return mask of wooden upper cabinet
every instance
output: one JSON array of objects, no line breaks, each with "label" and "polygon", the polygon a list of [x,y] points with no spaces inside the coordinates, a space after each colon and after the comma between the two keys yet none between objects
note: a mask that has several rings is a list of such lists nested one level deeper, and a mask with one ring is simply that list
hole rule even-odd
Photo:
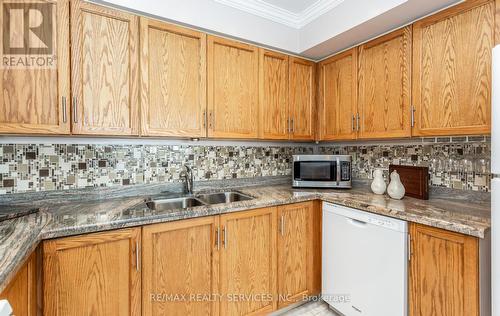
[{"label": "wooden upper cabinet", "polygon": [[139,120],[138,83],[138,16],[78,0],[71,1],[71,37],[72,45],[71,49],[72,65],[72,131],[76,134],[117,135],[123,136],[130,135],[138,135]]},{"label": "wooden upper cabinet", "polygon": [[[17,66],[10,67],[3,65],[0,69],[0,133],[23,134],[68,134],[70,130],[69,100],[70,96],[69,47],[69,0],[56,1],[37,1],[49,6],[45,14],[51,14],[52,22],[44,33],[42,44],[51,48],[47,55],[40,55],[43,59],[46,66],[40,68],[32,67],[23,69]],[[21,23],[16,23],[16,18],[12,16],[10,22],[12,34],[24,34]],[[24,55],[10,55],[4,54],[2,58],[24,59]],[[0,1],[0,3],[6,4],[13,1]],[[6,20],[6,13],[2,17]],[[23,1],[29,3],[34,1]]]},{"label": "wooden upper cabinet", "polygon": [[259,137],[265,139],[276,139],[281,140],[289,138],[289,123],[288,86],[288,55],[262,49],[259,49],[259,112],[260,116],[259,123]]},{"label": "wooden upper cabinet", "polygon": [[291,138],[295,140],[313,140],[315,136],[314,128],[316,119],[315,102],[315,63],[307,60],[294,57],[289,57],[289,109],[291,121]]},{"label": "wooden upper cabinet", "polygon": [[410,274],[410,316],[434,315],[439,316],[479,316],[479,246],[477,238],[413,223],[410,228],[412,254],[410,263],[411,267]]},{"label": "wooden upper cabinet", "polygon": [[358,101],[359,125],[358,138],[382,138],[411,137],[410,102],[410,80],[411,58],[411,27],[405,27],[367,43],[359,47],[358,88]]},{"label": "wooden upper cabinet", "polygon": [[[276,291],[276,234],[276,208],[265,208],[223,215],[220,218],[222,244],[220,254],[220,293],[222,297],[220,316],[245,315],[266,315],[277,308],[274,298]],[[255,297],[259,296],[263,299],[231,299],[237,295],[244,295],[248,297]]]},{"label": "wooden upper cabinet", "polygon": [[356,139],[356,124],[355,117],[357,113],[357,48],[353,48],[343,53],[339,54],[319,63],[319,93],[318,108],[319,140],[335,140]]},{"label": "wooden upper cabinet", "polygon": [[494,45],[495,21],[495,1],[476,0],[463,3],[424,19],[416,22],[413,27],[413,104],[415,108],[415,124],[413,132],[414,136],[437,135],[482,134],[490,133],[491,101],[491,67],[492,59],[491,52]]},{"label": "wooden upper cabinet", "polygon": [[77,236],[45,241],[43,245],[44,256],[43,261],[44,269],[43,273],[44,299],[44,315],[50,316],[75,315],[104,315],[108,316],[141,315],[141,296],[140,247],[141,243],[140,228],[133,228],[114,231]]},{"label": "wooden upper cabinet", "polygon": [[141,72],[141,121],[142,135],[156,136],[206,137],[206,34],[165,23],[145,18],[140,18],[141,52],[140,64]]},{"label": "wooden upper cabinet", "polygon": [[208,74],[208,102],[209,118],[208,136],[216,138],[258,138],[258,132],[258,48],[250,45],[213,36],[208,36],[207,70]]},{"label": "wooden upper cabinet", "polygon": [[184,295],[188,298],[192,295],[209,298],[218,293],[218,246],[217,242],[218,216],[213,216],[167,223],[145,226],[143,230],[143,268],[142,272],[143,288],[143,316],[154,315],[218,315],[219,301],[201,300],[169,300],[165,301],[154,299],[151,295],[157,293],[163,293],[180,297]]}]

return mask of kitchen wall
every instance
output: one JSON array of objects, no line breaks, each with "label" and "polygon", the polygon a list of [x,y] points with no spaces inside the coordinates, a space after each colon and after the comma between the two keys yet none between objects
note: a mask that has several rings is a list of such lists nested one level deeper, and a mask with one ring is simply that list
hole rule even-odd
[{"label": "kitchen wall", "polygon": [[326,146],[319,146],[319,153],[348,154],[353,156],[353,177],[359,179],[371,179],[374,170],[378,168],[384,169],[384,175],[387,180],[389,164],[397,164],[429,167],[430,185],[466,190],[485,191],[490,191],[490,153],[491,147],[489,138],[481,136],[476,137],[470,136],[454,137],[426,138],[420,139],[421,143],[390,143],[378,144],[374,143],[345,145],[337,144]]},{"label": "kitchen wall", "polygon": [[312,153],[314,146],[272,146],[263,144],[262,146],[215,146],[193,145],[128,145],[72,144],[0,144],[0,194],[16,193],[34,191],[62,190],[87,187],[101,187],[177,181],[185,163],[194,167],[196,180],[244,178],[287,175],[291,174],[291,155],[295,153]]},{"label": "kitchen wall", "polygon": [[358,179],[371,179],[374,168],[388,169],[389,164],[428,166],[430,174],[430,185],[466,190],[490,191],[490,142],[489,137],[480,137],[454,137],[428,138],[413,140],[406,143],[399,141],[379,143],[374,142],[345,144],[278,144],[258,143],[231,145],[225,144],[139,144],[117,144],[113,142],[109,145],[94,143],[61,144],[25,143],[0,144],[0,194],[5,194],[38,191],[61,190],[89,187],[102,187],[178,181],[183,164],[193,165],[195,172],[195,180],[226,179],[239,179],[266,176],[282,176],[291,174],[291,155],[298,153],[325,153],[348,154],[353,155],[353,178]]}]

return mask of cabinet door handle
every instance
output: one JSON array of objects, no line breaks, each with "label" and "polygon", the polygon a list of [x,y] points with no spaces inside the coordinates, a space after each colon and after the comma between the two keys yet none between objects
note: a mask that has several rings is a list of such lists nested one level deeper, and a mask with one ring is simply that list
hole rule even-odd
[{"label": "cabinet door handle", "polygon": [[291,133],[291,129],[290,118],[288,118],[287,121],[287,131],[289,135]]},{"label": "cabinet door handle", "polygon": [[294,120],[292,117],[291,122],[291,133],[294,133],[295,129],[294,131],[295,126],[294,125]]},{"label": "cabinet door handle", "polygon": [[211,110],[209,113],[209,115],[208,124],[210,129],[212,129],[214,125],[214,116]]},{"label": "cabinet door handle", "polygon": [[216,229],[216,247],[218,251],[220,248],[220,231],[218,227]]},{"label": "cabinet door handle", "polygon": [[409,233],[407,238],[408,242],[408,261],[411,261],[412,252],[411,241],[411,236]]},{"label": "cabinet door handle", "polygon": [[281,224],[280,222],[281,226],[280,224],[281,235],[284,236],[285,232],[285,218],[283,214],[281,216]]},{"label": "cabinet door handle", "polygon": [[138,271],[141,269],[139,268],[140,262],[139,255],[140,249],[139,242],[140,241],[136,240],[136,270]]},{"label": "cabinet door handle", "polygon": [[67,118],[66,101],[66,97],[64,96],[62,96],[62,109],[63,123],[66,123],[67,122]]},{"label": "cabinet door handle", "polygon": [[74,123],[78,123],[77,112],[77,98],[75,97],[73,97],[73,121]]},{"label": "cabinet door handle", "polygon": [[357,120],[356,125],[356,127],[358,132],[360,128],[360,115],[361,114],[357,113],[357,117],[356,122]]},{"label": "cabinet door handle", "polygon": [[352,130],[353,131],[355,131],[355,119],[356,121],[355,116],[353,113],[352,118],[351,124]]},{"label": "cabinet door handle", "polygon": [[227,249],[227,233],[225,225],[222,229],[223,233],[223,241],[224,249]]},{"label": "cabinet door handle", "polygon": [[411,109],[411,127],[414,127],[415,125],[415,108],[412,104]]},{"label": "cabinet door handle", "polygon": [[202,123],[203,125],[203,129],[206,129],[207,125],[207,115],[206,111],[203,111],[203,119],[202,117],[203,123]]}]

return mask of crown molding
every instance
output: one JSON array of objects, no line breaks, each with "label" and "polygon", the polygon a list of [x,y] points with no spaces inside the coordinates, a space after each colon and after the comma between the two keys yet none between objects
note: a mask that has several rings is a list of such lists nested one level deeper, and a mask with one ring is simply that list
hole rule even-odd
[{"label": "crown molding", "polygon": [[306,25],[320,16],[334,8],[343,2],[345,0],[319,0],[306,9],[299,13],[295,13],[277,6],[268,3],[262,0],[214,0],[215,2],[238,9],[287,26],[299,29]]}]

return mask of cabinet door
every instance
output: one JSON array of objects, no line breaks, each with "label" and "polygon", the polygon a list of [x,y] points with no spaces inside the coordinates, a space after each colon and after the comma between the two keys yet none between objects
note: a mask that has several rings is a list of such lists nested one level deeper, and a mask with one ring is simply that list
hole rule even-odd
[{"label": "cabinet door", "polygon": [[7,299],[13,310],[13,315],[28,316],[33,316],[37,315],[37,278],[36,268],[37,260],[36,253],[33,253],[19,271],[14,278],[0,294],[0,300]]},{"label": "cabinet door", "polygon": [[260,49],[259,58],[259,87],[260,106],[259,115],[260,113],[259,126],[260,130],[259,137],[265,139],[289,139],[289,134],[288,87],[288,56],[280,53]]},{"label": "cabinet door", "polygon": [[[205,217],[203,218],[146,226],[143,229],[143,315],[218,315],[218,302],[208,300],[218,293],[218,241],[217,237],[218,217]],[[171,295],[173,299],[163,300],[155,296],[155,294]],[[191,295],[197,295],[194,299]]]},{"label": "cabinet door", "polygon": [[208,136],[218,138],[257,138],[258,134],[258,63],[258,48],[245,44],[208,35],[208,62],[207,66],[208,76],[208,99],[209,119]]},{"label": "cabinet door", "polygon": [[138,134],[139,113],[138,108],[138,19],[135,15],[85,2],[80,0],[76,0],[71,2],[71,36],[72,46],[71,50],[72,64],[72,131],[76,134],[92,134],[125,136]]},{"label": "cabinet door", "polygon": [[441,135],[480,134],[490,133],[491,101],[491,67],[492,59],[491,54],[494,43],[495,17],[495,1],[468,1],[415,23],[413,28],[414,32],[413,41],[413,104],[415,108],[415,125],[413,131],[414,136]]},{"label": "cabinet door", "polygon": [[141,120],[142,134],[149,136],[165,136],[202,137],[206,136],[205,116],[206,112],[206,34],[165,23],[145,18],[140,18],[141,50]]},{"label": "cabinet door", "polygon": [[313,202],[300,203],[281,206],[278,207],[279,234],[278,239],[278,282],[279,308],[283,307],[301,300],[306,296],[310,294],[310,285],[311,279],[315,277],[312,274],[313,255],[312,242],[313,236],[311,219],[313,215]]},{"label": "cabinet door", "polygon": [[357,113],[357,48],[352,49],[323,61],[319,65],[319,113],[318,118],[320,134],[320,140],[335,140],[356,139],[356,124],[355,117]]},{"label": "cabinet door", "polygon": [[136,228],[57,239],[44,242],[44,315],[56,316],[61,315],[118,315],[141,315],[141,280],[139,247],[141,242],[140,233],[140,228]]},{"label": "cabinet door", "polygon": [[406,27],[362,45],[359,49],[358,106],[360,124],[358,134],[358,138],[378,138],[411,137],[410,106],[410,77],[411,55],[411,27]]},{"label": "cabinet door", "polygon": [[269,313],[276,308],[274,297],[276,293],[276,208],[266,208],[224,215],[221,216],[220,223],[222,230],[222,247],[220,255],[220,286],[222,298],[221,315],[249,315]]},{"label": "cabinet door", "polygon": [[415,316],[433,315],[440,316],[479,316],[479,284],[478,277],[479,271],[478,260],[478,239],[473,237],[416,224],[412,224],[410,228],[412,246],[410,280],[410,315]]},{"label": "cabinet door", "polygon": [[290,57],[289,60],[289,97],[291,124],[291,138],[297,140],[313,140],[315,136],[314,129],[314,122],[316,117],[315,108],[315,63],[300,58]]},{"label": "cabinet door", "polygon": [[[69,1],[47,1],[37,1],[37,5],[30,1],[21,1],[20,3],[8,4],[13,1],[0,1],[2,5],[20,5],[25,4],[27,9],[31,6],[40,5],[48,7],[39,7],[42,14],[46,14],[46,20],[52,19],[47,28],[42,25],[42,31],[48,33],[43,36],[42,44],[49,47],[51,51],[48,55],[27,55],[26,58],[31,58],[35,56],[40,56],[44,67],[31,67],[7,66],[3,65],[0,69],[0,133],[25,134],[69,134],[70,130],[69,103],[70,92],[69,81]],[[10,18],[11,33],[22,39],[19,34],[25,34],[21,24],[16,22],[15,14],[11,13]],[[8,55],[4,52],[3,59],[24,60],[25,55]]]}]

